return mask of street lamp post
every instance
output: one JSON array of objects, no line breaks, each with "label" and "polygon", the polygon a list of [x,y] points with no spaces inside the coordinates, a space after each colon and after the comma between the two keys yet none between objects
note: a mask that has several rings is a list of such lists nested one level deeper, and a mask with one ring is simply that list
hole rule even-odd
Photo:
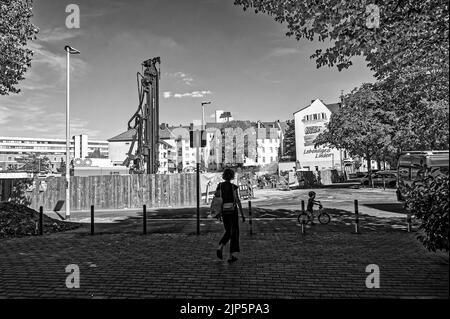
[{"label": "street lamp post", "polygon": [[79,51],[67,45],[64,48],[66,52],[66,165],[65,169],[66,191],[66,197],[65,206],[66,210],[65,217],[66,219],[70,219],[70,165],[69,167],[70,160],[70,119],[69,115],[70,105],[70,54],[79,54]]},{"label": "street lamp post", "polygon": [[[197,134],[196,141],[196,161],[197,159],[196,168],[197,192],[197,235],[201,234],[200,233],[200,203],[201,199],[200,180],[200,152],[202,140],[202,132],[204,129],[204,105],[211,104],[210,100],[209,102],[203,102],[201,103],[202,111],[202,117],[200,130]],[[208,194],[205,195],[208,196]]]}]

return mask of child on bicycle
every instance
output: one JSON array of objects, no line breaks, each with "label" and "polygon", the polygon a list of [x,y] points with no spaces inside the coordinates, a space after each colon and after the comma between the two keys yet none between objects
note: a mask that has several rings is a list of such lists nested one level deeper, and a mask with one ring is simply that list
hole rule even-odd
[{"label": "child on bicycle", "polygon": [[[313,214],[313,209],[314,205],[318,205],[320,210],[321,208],[322,210],[322,206],[320,201],[316,201],[315,198],[316,198],[316,194],[314,191],[310,191],[308,194],[309,197],[307,207],[307,212],[311,212],[309,213]],[[311,224],[314,224],[313,220],[312,222],[311,220]]]}]

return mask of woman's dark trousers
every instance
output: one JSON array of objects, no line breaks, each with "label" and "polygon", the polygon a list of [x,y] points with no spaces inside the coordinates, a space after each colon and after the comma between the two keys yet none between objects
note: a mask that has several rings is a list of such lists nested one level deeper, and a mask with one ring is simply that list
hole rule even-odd
[{"label": "woman's dark trousers", "polygon": [[239,218],[237,212],[232,214],[226,215],[222,215],[222,218],[225,230],[225,233],[219,243],[220,244],[225,245],[230,240],[230,254],[240,251],[239,242]]}]

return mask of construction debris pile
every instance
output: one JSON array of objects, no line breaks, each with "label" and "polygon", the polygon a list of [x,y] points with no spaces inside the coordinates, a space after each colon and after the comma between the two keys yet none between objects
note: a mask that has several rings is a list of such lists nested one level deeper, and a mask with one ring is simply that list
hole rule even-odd
[{"label": "construction debris pile", "polygon": [[[6,238],[30,236],[36,235],[38,234],[39,216],[38,212],[25,206],[9,202],[0,202],[0,238]],[[78,228],[78,224],[61,221],[49,217],[44,214],[43,219],[43,232],[44,234],[60,232]]]}]

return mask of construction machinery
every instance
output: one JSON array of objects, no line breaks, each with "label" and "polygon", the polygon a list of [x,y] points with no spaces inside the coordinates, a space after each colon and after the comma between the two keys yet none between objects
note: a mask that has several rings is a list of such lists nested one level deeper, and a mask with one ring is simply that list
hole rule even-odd
[{"label": "construction machinery", "polygon": [[139,102],[138,109],[128,122],[128,131],[133,132],[133,136],[128,153],[123,165],[129,167],[132,174],[155,174],[158,170],[159,140],[159,90],[160,68],[160,57],[146,60],[142,64],[142,72],[137,72],[137,81]]}]

